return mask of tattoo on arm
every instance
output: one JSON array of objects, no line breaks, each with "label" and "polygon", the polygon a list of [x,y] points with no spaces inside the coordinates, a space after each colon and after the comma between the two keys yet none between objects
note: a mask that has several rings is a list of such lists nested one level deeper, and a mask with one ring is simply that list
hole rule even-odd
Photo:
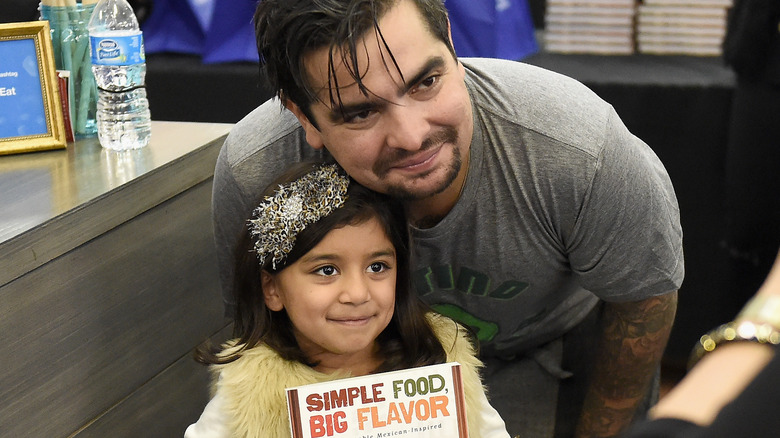
[{"label": "tattoo on arm", "polygon": [[673,292],[638,302],[626,303],[607,303],[604,308],[601,337],[588,391],[577,429],[577,437],[591,437],[614,436],[626,428],[633,418],[637,408],[646,395],[660,361],[670,333],[677,305],[677,293]]}]

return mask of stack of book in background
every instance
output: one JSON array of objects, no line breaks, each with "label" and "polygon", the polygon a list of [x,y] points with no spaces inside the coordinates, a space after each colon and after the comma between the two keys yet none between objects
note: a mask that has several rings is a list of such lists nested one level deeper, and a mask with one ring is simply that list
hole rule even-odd
[{"label": "stack of book in background", "polygon": [[634,52],[634,20],[636,12],[636,0],[547,0],[545,19],[544,47],[546,51],[556,53],[619,54],[630,54]]},{"label": "stack of book in background", "polygon": [[637,24],[637,44],[639,53],[656,54],[672,54],[710,56],[718,56],[722,54],[722,45],[725,34],[727,11],[732,6],[732,0],[646,0],[638,7]]}]

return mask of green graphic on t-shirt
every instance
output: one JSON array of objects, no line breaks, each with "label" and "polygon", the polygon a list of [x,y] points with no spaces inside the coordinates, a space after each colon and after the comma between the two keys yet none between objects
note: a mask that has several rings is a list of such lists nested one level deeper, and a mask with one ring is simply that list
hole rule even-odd
[{"label": "green graphic on t-shirt", "polygon": [[498,334],[499,326],[492,322],[482,320],[464,310],[458,306],[450,304],[437,304],[431,306],[435,311],[471,328],[475,332],[477,337],[480,342],[489,342]]},{"label": "green graphic on t-shirt", "polygon": [[507,300],[515,297],[528,287],[528,283],[515,280],[507,280],[491,291],[491,279],[487,274],[465,267],[460,267],[457,277],[450,264],[418,269],[413,274],[413,282],[417,292],[421,297],[436,290],[455,290],[466,294]]},{"label": "green graphic on t-shirt", "polygon": [[[505,301],[515,298],[530,286],[525,282],[514,280],[507,280],[491,291],[491,281],[490,276],[467,267],[460,267],[457,274],[450,264],[444,264],[418,269],[413,274],[413,284],[418,294],[423,297],[435,291],[447,291],[447,293],[459,293],[472,296]],[[485,320],[474,315],[462,307],[454,304],[444,303],[431,305],[438,312],[474,330],[480,343],[493,341],[500,331],[500,327],[497,323]]]}]

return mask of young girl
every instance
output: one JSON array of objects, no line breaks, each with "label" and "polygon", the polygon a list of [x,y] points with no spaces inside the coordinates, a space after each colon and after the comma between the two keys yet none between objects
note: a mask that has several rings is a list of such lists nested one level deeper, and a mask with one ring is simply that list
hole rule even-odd
[{"label": "young girl", "polygon": [[487,401],[478,374],[479,362],[465,330],[449,319],[428,312],[420,300],[409,289],[409,239],[403,208],[386,196],[371,191],[350,180],[336,165],[302,164],[267,189],[263,200],[254,212],[245,237],[245,247],[238,256],[235,337],[217,355],[201,347],[196,356],[202,363],[211,364],[216,378],[214,395],[199,420],[185,431],[185,438],[216,437],[282,437],[290,435],[285,396],[285,388],[355,376],[454,361],[461,363],[470,437],[508,437],[503,421]]}]

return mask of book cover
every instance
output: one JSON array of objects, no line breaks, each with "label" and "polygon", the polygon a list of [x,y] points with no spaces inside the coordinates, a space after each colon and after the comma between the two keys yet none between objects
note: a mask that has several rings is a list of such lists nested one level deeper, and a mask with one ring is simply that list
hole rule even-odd
[{"label": "book cover", "polygon": [[449,363],[370,375],[296,387],[287,389],[287,400],[292,438],[338,437],[343,438],[376,438],[400,436],[411,436],[425,438],[468,438],[464,397],[459,363]]}]

